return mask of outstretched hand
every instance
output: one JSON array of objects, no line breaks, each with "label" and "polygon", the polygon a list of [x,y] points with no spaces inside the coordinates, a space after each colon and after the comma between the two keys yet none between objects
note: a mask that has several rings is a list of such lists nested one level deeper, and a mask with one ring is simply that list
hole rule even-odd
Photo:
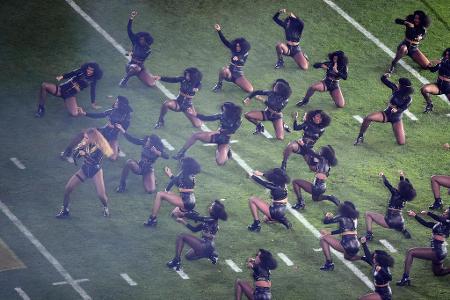
[{"label": "outstretched hand", "polygon": [[130,15],[130,19],[133,20],[138,14],[138,12],[134,10],[132,11],[131,11]]},{"label": "outstretched hand", "polygon": [[214,27],[216,31],[220,31],[221,30],[221,26],[219,24],[215,24]]},{"label": "outstretched hand", "polygon": [[412,210],[409,210],[408,212],[408,216],[413,217],[415,217],[416,216],[416,212]]}]

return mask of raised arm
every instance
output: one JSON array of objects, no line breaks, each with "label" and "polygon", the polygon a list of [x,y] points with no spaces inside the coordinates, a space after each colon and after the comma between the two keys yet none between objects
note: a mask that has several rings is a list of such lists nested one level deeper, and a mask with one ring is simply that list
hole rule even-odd
[{"label": "raised arm", "polygon": [[203,121],[215,121],[220,119],[222,115],[221,113],[217,114],[216,114],[208,116],[201,114],[197,114],[197,118]]},{"label": "raised arm", "polygon": [[418,215],[415,215],[415,219],[421,224],[424,226],[429,228],[433,228],[433,226],[437,223],[433,222],[428,222],[426,221]]},{"label": "raised arm", "polygon": [[67,73],[65,73],[62,75],[62,79],[66,79],[71,78],[77,75],[81,72],[81,69],[76,69],[74,70],[73,70]]},{"label": "raised arm", "polygon": [[260,178],[258,176],[252,175],[251,177],[255,182],[268,189],[273,189],[277,187],[275,185]]},{"label": "raised arm", "polygon": [[247,98],[251,98],[250,99],[258,95],[261,95],[266,96],[270,95],[271,91],[265,90],[256,90],[254,91],[247,96]]},{"label": "raised arm", "polygon": [[161,79],[159,80],[170,83],[176,83],[181,82],[185,79],[184,78],[183,76],[175,77],[171,77],[163,76],[159,78]]},{"label": "raised arm", "polygon": [[217,32],[219,36],[219,37],[222,42],[227,48],[232,49],[232,45],[224,36],[221,30],[218,30]]},{"label": "raised arm", "polygon": [[128,141],[133,144],[138,145],[144,145],[146,141],[144,139],[140,139],[133,136],[127,132],[124,132],[123,134]]},{"label": "raised arm", "polygon": [[132,11],[130,14],[130,15],[127,27],[127,31],[129,38],[134,45],[135,41],[136,43],[137,37],[132,31],[132,24],[134,17],[138,16],[136,11]]},{"label": "raised arm", "polygon": [[442,216],[437,215],[432,212],[427,212],[427,215],[436,221],[445,224],[443,223],[450,224],[450,220]]},{"label": "raised arm", "polygon": [[398,90],[398,89],[397,85],[388,79],[389,74],[385,74],[380,77],[382,78],[380,78],[383,83],[384,84],[394,92]]},{"label": "raised arm", "polygon": [[338,74],[343,80],[347,80],[348,76],[348,67],[346,66],[342,67],[344,68],[338,69],[337,75]]},{"label": "raised arm", "polygon": [[284,28],[285,28],[285,24],[284,23],[279,17],[282,11],[283,10],[281,10],[276,13],[275,14],[273,17],[273,21],[280,26]]},{"label": "raised arm", "polygon": [[103,112],[93,113],[95,112],[86,112],[85,116],[91,118],[98,119],[107,117],[110,113],[111,113],[112,109],[110,109]]},{"label": "raised arm", "polygon": [[384,185],[386,186],[391,193],[392,194],[396,193],[397,191],[390,183],[384,174],[381,175],[381,176],[383,180]]}]

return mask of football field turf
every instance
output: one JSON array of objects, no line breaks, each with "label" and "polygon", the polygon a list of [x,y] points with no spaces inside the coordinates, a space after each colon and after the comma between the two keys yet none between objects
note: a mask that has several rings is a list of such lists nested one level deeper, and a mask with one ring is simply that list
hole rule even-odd
[{"label": "football field turf", "polygon": [[[130,174],[126,194],[114,193],[127,158],[139,159],[140,149],[120,137],[119,142],[127,157],[114,162],[105,161],[103,165],[111,217],[103,219],[93,183],[88,181],[72,193],[71,218],[59,220],[54,217],[62,202],[65,183],[78,168],[60,160],[58,156],[74,134],[86,127],[102,127],[104,120],[68,117],[60,99],[49,96],[44,119],[33,118],[41,81],[53,82],[56,75],[71,70],[88,61],[96,60],[105,72],[97,87],[97,102],[106,110],[112,103],[110,96],[124,95],[129,98],[134,111],[129,132],[138,136],[155,132],[178,150],[195,130],[182,114],[168,112],[164,129],[157,131],[153,129],[166,94],[159,89],[146,87],[134,77],[126,90],[116,86],[123,74],[126,60],[116,47],[130,48],[126,28],[129,12],[134,9],[140,13],[134,22],[134,31],[149,31],[155,39],[146,67],[154,74],[177,77],[187,67],[195,66],[203,72],[202,88],[194,100],[197,111],[206,114],[216,113],[223,101],[241,102],[246,95],[236,86],[225,82],[222,93],[211,93],[210,88],[216,83],[218,70],[229,62],[229,51],[223,46],[213,28],[219,22],[227,39],[244,36],[253,45],[244,72],[256,89],[266,89],[278,77],[290,82],[293,92],[284,114],[289,124],[291,112],[324,108],[332,117],[332,123],[315,147],[332,144],[339,160],[328,180],[328,191],[343,200],[353,200],[361,214],[358,233],[365,234],[364,212],[368,210],[384,213],[389,195],[378,176],[381,170],[396,185],[398,170],[404,170],[416,188],[418,196],[405,209],[424,210],[433,200],[428,180],[432,174],[448,174],[448,153],[440,146],[449,141],[447,132],[450,105],[434,96],[435,112],[424,116],[419,79],[400,66],[391,78],[409,77],[416,91],[410,111],[418,120],[404,116],[407,144],[398,147],[389,124],[373,124],[368,130],[365,143],[358,147],[352,146],[360,125],[355,118],[385,108],[390,92],[379,80],[391,61],[380,42],[393,52],[403,37],[404,28],[392,21],[421,8],[434,20],[420,49],[431,59],[438,59],[449,42],[450,5],[445,0],[427,1],[333,1],[207,1],[138,1],[76,0],[76,4],[90,17],[90,23],[69,5],[70,0],[28,1],[5,1],[1,3],[0,76],[1,121],[0,182],[0,238],[24,267],[0,271],[0,299],[20,299],[25,293],[32,299],[233,299],[233,282],[238,277],[250,280],[250,271],[245,269],[245,260],[261,248],[286,255],[294,264],[290,267],[277,256],[279,264],[272,277],[274,299],[354,299],[370,290],[359,271],[371,280],[369,265],[361,262],[351,264],[351,269],[337,258],[334,272],[318,271],[324,261],[314,229],[334,227],[321,224],[324,213],[336,209],[329,203],[315,203],[306,195],[307,208],[299,214],[286,214],[294,226],[288,232],[280,224],[264,225],[260,233],[249,232],[246,228],[252,221],[247,202],[250,196],[270,197],[263,188],[254,184],[241,165],[245,162],[250,168],[263,171],[280,165],[284,145],[300,136],[294,132],[281,141],[252,135],[254,126],[246,121],[233,137],[232,149],[242,160],[231,160],[219,168],[214,161],[215,148],[198,143],[187,152],[200,162],[203,170],[196,178],[197,211],[204,213],[211,200],[224,197],[230,220],[221,223],[216,243],[220,258],[217,266],[204,259],[193,262],[183,260],[183,269],[190,279],[183,279],[164,264],[173,257],[176,235],[188,230],[168,217],[172,208],[164,202],[155,230],[141,226],[149,214],[155,195],[145,195],[140,177]],[[283,30],[272,21],[273,13],[284,7],[300,16],[306,22],[301,45],[312,63],[324,60],[328,52],[343,50],[349,56],[349,80],[340,82],[347,106],[337,110],[328,93],[317,93],[305,108],[297,109],[294,104],[303,96],[308,86],[323,77],[323,72],[312,68],[301,72],[290,58],[285,58],[285,69],[274,70],[276,42],[284,39]],[[449,277],[433,277],[430,262],[415,260],[411,271],[412,287],[397,288],[394,283],[402,276],[405,250],[429,245],[430,231],[406,216],[407,227],[414,237],[406,241],[401,234],[374,225],[375,240],[369,244],[371,249],[386,249],[378,240],[386,240],[396,248],[392,287],[394,299],[450,299]],[[291,177],[312,180],[313,176],[300,156],[292,155],[288,163],[288,173]],[[155,166],[158,190],[163,190],[167,182],[163,169],[166,164],[176,171],[177,161],[160,159]],[[405,62],[427,80],[435,82],[436,74],[420,70],[409,57]],[[354,21],[378,39],[378,44],[356,29]],[[88,110],[88,91],[78,96],[78,103]],[[263,109],[262,105],[254,101],[245,111]],[[235,272],[225,261],[232,260],[243,272]],[[333,3],[353,19],[346,19],[332,7]],[[164,84],[176,96],[179,84]],[[16,157],[26,168],[20,170],[11,160]],[[290,187],[289,201],[294,205],[295,197]],[[450,196],[443,190],[443,199],[448,205]],[[103,35],[94,28],[95,23],[104,30]],[[268,123],[265,128],[274,136],[273,130]],[[208,128],[215,129],[216,123],[207,123]],[[116,42],[105,39],[109,34]]]}]

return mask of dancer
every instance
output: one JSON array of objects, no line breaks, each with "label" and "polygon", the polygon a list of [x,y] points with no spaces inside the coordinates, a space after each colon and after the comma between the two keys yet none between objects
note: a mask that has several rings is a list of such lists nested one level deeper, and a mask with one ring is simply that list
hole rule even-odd
[{"label": "dancer", "polygon": [[410,285],[411,281],[409,275],[414,258],[428,260],[432,260],[432,270],[435,276],[444,276],[450,274],[450,268],[444,268],[443,263],[447,255],[446,240],[450,234],[450,208],[447,208],[441,216],[439,216],[431,212],[423,211],[420,213],[428,216],[438,222],[428,222],[423,219],[412,210],[408,211],[408,215],[415,218],[418,222],[424,226],[432,229],[432,234],[431,247],[422,247],[412,248],[407,251],[405,259],[404,273],[402,279],[396,285],[401,286]]},{"label": "dancer", "polygon": [[256,129],[254,134],[259,134],[265,131],[264,125],[260,121],[271,121],[275,130],[276,137],[279,141],[284,139],[284,130],[289,130],[289,128],[285,126],[283,119],[283,115],[282,111],[288,103],[292,91],[288,82],[282,79],[277,79],[272,85],[272,89],[267,91],[263,90],[257,90],[248,95],[244,100],[244,104],[248,105],[253,97],[258,95],[261,96],[267,96],[267,100],[262,100],[266,106],[265,110],[261,111],[252,111],[245,113],[245,118],[252,123],[256,125]]},{"label": "dancer", "polygon": [[[252,224],[247,227],[249,231],[259,232],[261,228],[258,211],[261,211],[265,216],[267,221],[277,221],[282,224],[288,229],[289,229],[293,226],[286,217],[286,206],[288,202],[288,197],[287,185],[291,180],[284,170],[279,168],[275,168],[263,173],[256,170],[253,172],[252,179],[265,188],[270,190],[272,201],[271,205],[260,198],[252,195],[249,199],[249,207],[254,220]],[[264,180],[258,177],[265,177],[268,181]]]},{"label": "dancer", "polygon": [[331,119],[329,115],[322,110],[315,110],[307,112],[304,116],[302,124],[298,124],[298,112],[294,112],[294,119],[293,130],[298,131],[303,130],[303,134],[302,138],[296,141],[290,142],[286,147],[283,152],[283,160],[281,166],[282,169],[286,170],[287,166],[287,162],[289,157],[292,153],[296,153],[302,156],[306,160],[306,155],[311,149],[312,151],[314,145],[322,135],[325,131],[325,128],[329,126]]},{"label": "dancer", "polygon": [[135,174],[142,176],[145,191],[150,194],[155,192],[156,182],[153,165],[159,157],[166,159],[170,156],[165,152],[165,148],[160,139],[157,135],[153,134],[149,136],[145,136],[142,138],[137,138],[128,133],[119,123],[116,126],[130,143],[142,146],[141,157],[139,162],[135,160],[131,159],[128,160],[122,170],[119,187],[117,187],[116,192],[120,193],[124,193],[126,189],[126,180],[130,170]]},{"label": "dancer", "polygon": [[96,82],[102,78],[103,73],[98,64],[94,62],[89,62],[81,65],[80,68],[56,77],[58,82],[64,79],[69,79],[61,84],[56,85],[56,84],[45,82],[42,83],[39,96],[38,107],[34,117],[40,118],[44,116],[45,112],[45,105],[48,93],[56,97],[59,97],[63,99],[67,110],[71,116],[76,117],[80,115],[76,95],[82,90],[90,86],[90,90],[91,106],[95,109],[101,108],[96,103]]},{"label": "dancer", "polygon": [[397,63],[400,59],[406,55],[410,56],[410,57],[424,69],[430,66],[430,62],[423,53],[419,50],[419,45],[422,39],[425,37],[427,30],[431,23],[431,19],[421,10],[416,10],[412,15],[408,15],[405,19],[395,19],[395,23],[406,27],[405,34],[405,39],[398,45],[396,55],[392,62],[388,71],[389,73],[393,73],[395,69]]},{"label": "dancer", "polygon": [[335,104],[339,108],[343,108],[345,105],[345,100],[342,93],[339,83],[340,79],[347,80],[348,76],[348,59],[345,55],[343,51],[334,51],[336,52],[329,53],[328,56],[329,61],[316,63],[312,66],[317,69],[323,68],[322,69],[326,70],[326,75],[324,79],[318,82],[312,84],[308,89],[303,99],[295,104],[299,107],[303,106],[309,103],[310,99],[316,91],[319,92],[323,92],[328,91],[330,94]]},{"label": "dancer", "polygon": [[[181,170],[177,176],[173,175],[171,170],[169,167],[165,167],[165,173],[170,179],[165,191],[161,191],[156,194],[151,214],[148,219],[148,221],[144,223],[144,226],[151,227],[155,227],[157,224],[157,218],[161,205],[164,200],[176,207],[172,212],[172,216],[179,216],[179,212],[191,212],[195,207],[195,197],[194,193],[195,181],[195,175],[201,172],[201,166],[196,160],[190,157],[181,158]],[[179,191],[179,195],[176,194],[170,191],[175,184]]]},{"label": "dancer", "polygon": [[284,67],[283,55],[292,57],[297,64],[299,68],[303,70],[307,70],[309,65],[308,58],[306,54],[302,50],[300,46],[300,41],[302,34],[304,26],[304,22],[299,18],[291,12],[287,16],[283,21],[279,17],[281,13],[285,14],[287,13],[286,9],[280,9],[273,17],[274,22],[283,28],[285,32],[286,43],[278,42],[276,46],[276,51],[278,59],[274,69],[278,69]]},{"label": "dancer", "polygon": [[259,249],[258,253],[257,253],[255,258],[247,258],[247,267],[253,271],[254,287],[252,287],[251,283],[240,279],[236,279],[235,284],[235,300],[241,300],[243,293],[248,299],[259,300],[268,300],[272,299],[271,288],[271,279],[270,281],[271,270],[276,269],[277,265],[277,261],[270,252],[264,249]]},{"label": "dancer", "polygon": [[187,118],[191,121],[192,125],[197,128],[201,127],[202,123],[196,116],[196,112],[194,107],[192,101],[196,93],[201,87],[202,73],[196,68],[192,67],[184,70],[182,76],[176,77],[168,77],[154,76],[153,78],[157,81],[159,80],[170,83],[180,83],[179,94],[176,99],[169,99],[165,101],[161,107],[158,121],[154,127],[156,129],[162,128],[164,125],[164,117],[169,109],[176,112],[183,112]]},{"label": "dancer", "polygon": [[359,298],[359,300],[392,300],[392,292],[389,283],[392,279],[392,275],[389,268],[394,266],[394,259],[386,251],[380,250],[375,250],[374,253],[371,253],[366,242],[366,238],[362,236],[361,242],[365,255],[365,257],[360,258],[372,266],[372,272],[375,289],[375,291],[365,295]]},{"label": "dancer", "polygon": [[364,142],[364,136],[366,131],[372,122],[379,122],[383,123],[390,122],[397,142],[400,146],[405,144],[405,133],[402,120],[403,112],[408,109],[412,102],[412,95],[414,91],[411,85],[411,81],[406,78],[400,78],[397,85],[388,79],[391,75],[387,73],[381,77],[381,81],[392,90],[392,94],[388,106],[384,111],[374,112],[365,117],[361,125],[359,134],[354,143],[355,146]]},{"label": "dancer", "polygon": [[178,160],[184,157],[188,149],[198,140],[208,143],[213,143],[217,144],[216,157],[216,163],[220,166],[224,165],[232,155],[232,153],[229,144],[232,134],[234,134],[241,125],[242,121],[241,120],[242,108],[231,102],[226,102],[221,105],[221,113],[209,116],[197,114],[197,118],[203,121],[215,121],[219,119],[220,125],[217,131],[199,132],[194,133],[186,142],[185,144],[173,158]]},{"label": "dancer", "polygon": [[130,53],[131,59],[127,64],[125,68],[125,75],[119,83],[119,87],[126,88],[128,81],[132,76],[136,76],[145,84],[150,87],[154,87],[156,83],[151,73],[148,72],[144,65],[145,61],[151,53],[151,46],[153,42],[153,37],[147,32],[139,32],[134,34],[132,30],[132,25],[134,18],[138,15],[137,11],[131,11],[127,27],[127,32],[130,40],[132,44],[132,49]]},{"label": "dancer", "polygon": [[[186,253],[185,258],[188,260],[197,260],[203,258],[209,258],[213,264],[216,264],[218,260],[218,255],[215,248],[215,239],[220,226],[218,224],[219,220],[227,221],[227,214],[224,205],[218,200],[214,200],[208,208],[209,216],[199,216],[198,214],[188,213],[183,213],[179,215],[183,217],[177,218],[177,222],[184,224],[187,228],[193,232],[197,232],[202,231],[201,238],[199,238],[191,234],[183,233],[178,235],[176,241],[176,246],[175,257],[165,265],[180,271],[181,265],[181,255],[185,244],[192,248]],[[188,223],[184,218],[187,218],[200,223],[195,226]]]},{"label": "dancer", "polygon": [[[327,200],[332,202],[337,206],[339,206],[340,202],[334,195],[325,195],[326,187],[326,181],[328,177],[332,166],[337,166],[337,161],[334,150],[330,145],[328,145],[321,148],[319,154],[317,154],[311,149],[309,149],[305,159],[307,162],[311,170],[315,171],[315,176],[312,183],[302,179],[297,179],[293,180],[292,185],[297,198],[297,203],[291,208],[296,209],[304,209],[306,205],[301,192],[302,188],[306,192],[312,195],[312,201],[318,201]],[[304,147],[303,141],[299,140],[300,147]]]},{"label": "dancer", "polygon": [[432,72],[438,72],[438,78],[436,83],[432,83],[426,84],[421,88],[421,92],[426,102],[426,106],[424,110],[424,114],[433,110],[433,103],[430,95],[446,95],[447,99],[450,100],[450,48],[446,48],[443,53],[441,60],[434,66],[430,66],[428,69]]},{"label": "dancer", "polygon": [[405,227],[404,219],[402,214],[402,210],[405,206],[407,202],[411,201],[416,197],[416,192],[413,186],[405,175],[403,171],[400,171],[400,181],[395,189],[386,178],[383,172],[380,172],[379,175],[383,180],[384,185],[387,187],[391,194],[391,195],[385,215],[375,212],[367,211],[365,213],[366,231],[367,230],[365,238],[369,241],[373,240],[372,224],[373,222],[385,228],[393,229],[402,233],[407,240],[411,238],[410,232]]},{"label": "dancer", "polygon": [[223,80],[235,83],[237,85],[243,90],[248,93],[253,92],[253,87],[249,80],[244,76],[243,68],[245,64],[248,57],[251,46],[249,42],[244,38],[238,38],[230,42],[225,38],[221,30],[221,26],[219,24],[215,24],[214,27],[218,34],[220,39],[225,46],[231,51],[231,61],[229,65],[221,69],[219,73],[219,78],[217,83],[213,88],[213,92],[218,92],[222,90]]},{"label": "dancer", "polygon": [[105,188],[101,164],[104,154],[108,157],[112,156],[113,152],[109,144],[97,129],[93,128],[89,128],[84,134],[83,139],[73,152],[74,160],[83,156],[84,160],[82,167],[70,178],[65,187],[63,206],[60,211],[56,216],[56,218],[66,218],[70,215],[69,211],[70,195],[74,190],[78,186],[87,179],[92,178],[99,198],[103,206],[103,214],[105,217],[109,217],[108,200]]},{"label": "dancer", "polygon": [[[334,268],[334,264],[332,261],[330,247],[344,254],[344,258],[352,261],[360,259],[360,256],[356,256],[359,250],[360,244],[357,237],[357,221],[359,214],[354,204],[349,201],[345,201],[341,203],[338,210],[339,214],[334,217],[332,213],[328,212],[325,216],[324,220],[324,224],[339,223],[339,229],[330,232],[327,230],[320,230],[321,235],[320,244],[327,262],[319,269],[323,271],[332,271]],[[333,237],[334,234],[342,234],[342,239],[340,241]]]},{"label": "dancer", "polygon": [[[431,178],[431,186],[434,197],[434,201],[432,205],[429,206],[429,209],[435,210],[444,208],[443,207],[443,202],[442,202],[440,190],[441,186],[442,186],[449,189],[450,192],[450,176],[442,175],[433,175]],[[447,143],[447,149],[450,148]]]}]

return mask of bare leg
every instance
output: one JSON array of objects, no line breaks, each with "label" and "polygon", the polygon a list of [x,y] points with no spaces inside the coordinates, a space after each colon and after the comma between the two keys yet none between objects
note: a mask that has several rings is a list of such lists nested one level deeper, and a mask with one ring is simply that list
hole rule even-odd
[{"label": "bare leg", "polygon": [[249,93],[253,92],[254,89],[252,85],[248,79],[244,76],[241,76],[235,80],[236,85],[237,85],[243,90],[247,93]]},{"label": "bare leg", "polygon": [[152,171],[144,176],[143,177],[143,182],[144,188],[146,193],[152,193],[155,191],[156,187],[156,181],[154,172],[152,169]]},{"label": "bare leg", "polygon": [[338,108],[343,108],[345,105],[345,101],[340,88],[337,88],[331,92],[331,96],[335,104]]},{"label": "bare leg", "polygon": [[409,274],[412,266],[413,260],[415,258],[426,260],[436,260],[435,252],[431,249],[433,248],[417,247],[419,248],[412,248],[407,251],[405,259],[404,268],[404,272],[405,274]]},{"label": "bare leg", "polygon": [[296,104],[298,106],[302,106],[307,104],[310,100],[310,99],[316,91],[319,92],[324,92],[326,91],[326,87],[324,83],[321,81],[320,81],[312,84],[308,89],[303,99]]},{"label": "bare leg", "polygon": [[367,211],[365,213],[365,217],[366,229],[368,232],[372,232],[372,222],[374,222],[379,225],[385,228],[389,228],[388,223],[387,225],[383,215],[379,213]]},{"label": "bare leg", "polygon": [[123,186],[125,189],[126,183],[126,181],[130,170],[135,174],[139,174],[140,169],[138,164],[135,160],[129,159],[128,159],[125,165],[122,170],[120,181],[120,186]]},{"label": "bare leg", "polygon": [[398,47],[395,58],[394,59],[391,63],[391,68],[390,66],[389,72],[393,72],[394,69],[396,65],[401,58],[407,54],[408,50],[406,45],[400,45],[402,46]]},{"label": "bare leg", "polygon": [[412,56],[413,60],[417,63],[424,69],[425,69],[432,64],[430,62],[427,58],[421,51],[419,48],[418,50],[413,53]]},{"label": "bare leg", "polygon": [[440,198],[441,196],[440,191],[440,187],[443,186],[447,188],[450,188],[450,176],[438,175],[433,175],[431,178],[431,187],[435,198]]},{"label": "bare leg", "polygon": [[108,196],[107,198],[104,182],[103,175],[103,171],[101,168],[95,175],[93,178],[93,180],[97,193],[98,196],[104,208],[108,206]]},{"label": "bare leg", "polygon": [[81,132],[74,136],[66,148],[64,152],[64,156],[70,156],[75,147],[83,140],[84,136],[84,132]]},{"label": "bare leg", "polygon": [[217,165],[222,166],[227,162],[228,158],[228,152],[230,149],[229,145],[227,144],[220,144],[222,145],[218,145],[216,152],[216,161]]},{"label": "bare leg", "polygon": [[251,111],[244,114],[245,118],[250,122],[256,125],[262,121],[263,121],[264,118],[262,112],[260,111]]},{"label": "bare leg", "polygon": [[434,263],[433,261],[432,268],[433,274],[436,276],[445,276],[449,274],[450,274],[450,268],[444,268],[444,267],[443,263]]},{"label": "bare leg", "polygon": [[184,112],[185,115],[190,121],[195,128],[200,128],[203,124],[203,122],[195,116],[197,115],[197,114],[194,107],[189,107],[186,112]]},{"label": "bare leg", "polygon": [[289,50],[286,44],[279,42],[276,45],[275,50],[276,48],[277,57],[278,59],[274,69],[278,69],[281,68],[284,66],[283,55],[288,55],[289,51]]},{"label": "bare leg", "polygon": [[359,300],[382,300],[382,299],[378,293],[370,293],[368,294],[367,294],[357,299]]},{"label": "bare leg", "polygon": [[151,217],[156,218],[159,212],[161,204],[162,201],[165,200],[171,204],[177,207],[184,208],[184,205],[182,200],[180,196],[175,194],[176,193],[169,192],[165,192],[159,191],[156,195],[153,206],[152,211]]},{"label": "bare leg", "polygon": [[251,284],[247,281],[242,280],[240,279],[236,279],[235,284],[235,298],[236,300],[240,300],[242,299],[242,295],[244,292],[244,294],[249,300],[253,300],[254,299],[253,294],[253,288]]},{"label": "bare leg", "polygon": [[303,52],[298,52],[293,58],[295,62],[296,62],[300,69],[305,70],[307,70],[309,66],[309,63],[305,56]]},{"label": "bare leg", "polygon": [[70,178],[65,187],[64,196],[63,206],[65,210],[67,210],[69,206],[70,202],[70,195],[77,186],[78,186],[83,182],[78,178],[81,177],[84,181],[86,178],[82,170],[79,170]]},{"label": "bare leg", "polygon": [[48,92],[49,93],[56,96],[60,96],[60,95],[59,91],[58,94],[55,94],[57,90],[57,86],[56,85],[51,83],[43,82],[41,85],[41,87],[39,95],[39,99],[38,104],[44,106],[46,102],[47,96]]},{"label": "bare leg", "polygon": [[344,249],[341,245],[339,240],[335,239],[333,236],[329,235],[325,235],[320,238],[320,244],[322,248],[323,252],[324,255],[327,261],[331,261],[331,253],[330,246],[336,250],[342,253],[345,253]]},{"label": "bare leg", "polygon": [[167,113],[169,109],[172,110],[176,111],[178,109],[178,105],[176,101],[172,99],[167,99],[162,105],[160,111],[159,120],[158,118],[158,123],[164,124],[164,117]]},{"label": "bare leg", "polygon": [[399,145],[404,145],[406,141],[405,140],[405,134],[402,120],[392,124],[392,126],[396,140]]},{"label": "bare leg", "polygon": [[433,105],[430,94],[435,95],[436,95],[440,94],[439,89],[437,85],[433,83],[429,83],[431,84],[425,84],[421,89],[421,93],[424,98],[426,103],[426,107],[424,111],[425,113],[433,110]]},{"label": "bare leg", "polygon": [[70,97],[66,99],[65,98],[64,103],[65,105],[68,112],[69,112],[70,116],[75,117],[79,116],[78,110],[78,106],[77,101],[75,97]]},{"label": "bare leg", "polygon": [[358,139],[363,137],[366,131],[369,127],[372,121],[373,122],[384,122],[384,116],[382,112],[375,112],[370,114],[365,117],[362,124],[361,123],[360,131],[358,135]]},{"label": "bare leg", "polygon": [[176,157],[180,156],[180,158],[184,155],[187,150],[195,144],[197,140],[203,141],[203,142],[207,143],[211,141],[211,136],[218,133],[217,131],[215,132],[197,132],[191,135],[190,137],[179,151]]},{"label": "bare leg", "polygon": [[312,193],[312,184],[309,182],[305,180],[301,179],[295,179],[297,180],[293,180],[292,183],[293,189],[297,197],[297,199],[303,199],[302,196],[301,191],[302,189],[306,192],[310,194]]},{"label": "bare leg", "polygon": [[272,121],[275,132],[276,138],[279,140],[284,140],[284,126],[283,119],[279,119],[274,121]]},{"label": "bare leg", "polygon": [[180,259],[182,252],[185,243],[189,245],[194,251],[197,256],[201,256],[202,242],[200,239],[190,234],[183,233],[183,234],[178,235],[176,241],[176,247],[175,258]]},{"label": "bare leg", "polygon": [[299,149],[299,146],[297,142],[295,141],[291,141],[286,147],[283,152],[283,159],[281,167],[282,169],[286,170],[287,166],[287,161],[289,157],[292,153],[296,153]]},{"label": "bare leg", "polygon": [[113,155],[109,158],[111,161],[116,161],[118,158],[119,149],[118,140],[110,140],[109,143],[113,151]]},{"label": "bare leg", "polygon": [[151,74],[144,69],[137,75],[140,80],[148,86],[150,87],[154,87],[156,84],[156,83]]},{"label": "bare leg", "polygon": [[249,207],[254,220],[259,220],[258,211],[259,210],[260,211],[266,216],[270,218],[271,216],[270,217],[269,205],[263,200],[257,197],[253,196],[252,195],[249,199]]}]

